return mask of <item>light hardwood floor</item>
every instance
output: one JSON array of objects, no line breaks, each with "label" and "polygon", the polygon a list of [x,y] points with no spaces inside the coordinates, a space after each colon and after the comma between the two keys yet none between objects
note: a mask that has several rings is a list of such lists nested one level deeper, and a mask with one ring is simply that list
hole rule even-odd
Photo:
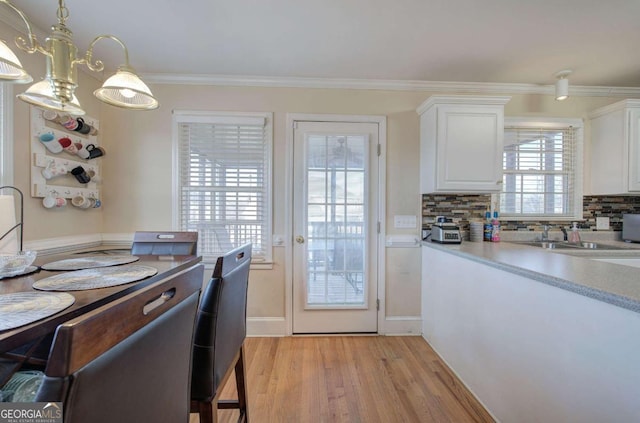
[{"label": "light hardwood floor", "polygon": [[[328,423],[463,422],[494,422],[491,417],[451,372],[421,337],[348,336],[314,337],[246,338],[247,383],[249,416],[251,423]],[[219,414],[221,422],[235,422],[238,411],[222,410]],[[225,388],[223,398],[230,398],[235,395],[233,375]],[[198,423],[197,416],[192,414],[189,423]]]}]

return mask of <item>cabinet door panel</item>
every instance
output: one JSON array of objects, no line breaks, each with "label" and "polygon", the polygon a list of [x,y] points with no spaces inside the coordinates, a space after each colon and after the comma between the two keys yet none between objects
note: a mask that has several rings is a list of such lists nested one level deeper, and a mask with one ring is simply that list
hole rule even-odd
[{"label": "cabinet door panel", "polygon": [[503,140],[503,120],[501,108],[490,108],[485,106],[480,109],[472,107],[448,107],[442,106],[439,111],[438,124],[438,179],[437,184],[439,190],[465,191],[495,191],[499,188]]},{"label": "cabinet door panel", "polygon": [[594,110],[590,115],[591,156],[590,179],[591,188],[589,194],[596,195],[637,194],[640,190],[640,100],[634,99],[628,99]]}]

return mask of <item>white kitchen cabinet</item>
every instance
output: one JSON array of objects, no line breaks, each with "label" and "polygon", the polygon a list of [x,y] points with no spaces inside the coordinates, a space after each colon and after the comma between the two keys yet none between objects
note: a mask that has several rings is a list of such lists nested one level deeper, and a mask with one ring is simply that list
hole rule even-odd
[{"label": "white kitchen cabinet", "polygon": [[501,190],[504,123],[504,106],[511,97],[498,96],[431,96],[416,110],[420,116],[420,185],[422,193],[451,192],[497,192]]},{"label": "white kitchen cabinet", "polygon": [[628,99],[598,109],[589,114],[591,130],[591,194],[596,195],[623,194],[640,194],[640,100]]}]

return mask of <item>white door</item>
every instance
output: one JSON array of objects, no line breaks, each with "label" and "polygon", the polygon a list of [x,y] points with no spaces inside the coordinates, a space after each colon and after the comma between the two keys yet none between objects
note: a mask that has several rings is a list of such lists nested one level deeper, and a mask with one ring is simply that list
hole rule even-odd
[{"label": "white door", "polygon": [[294,172],[293,261],[293,333],[334,333],[377,332],[377,271],[376,260],[378,244],[378,123],[310,122],[297,122],[294,131]]}]

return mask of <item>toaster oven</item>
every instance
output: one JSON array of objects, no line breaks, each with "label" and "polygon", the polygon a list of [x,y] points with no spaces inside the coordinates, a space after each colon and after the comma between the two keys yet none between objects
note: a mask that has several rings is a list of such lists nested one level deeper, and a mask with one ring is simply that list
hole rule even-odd
[{"label": "toaster oven", "polygon": [[448,223],[439,223],[432,225],[431,231],[431,241],[434,242],[443,243],[460,244],[462,240],[460,232],[459,227],[454,224]]}]

